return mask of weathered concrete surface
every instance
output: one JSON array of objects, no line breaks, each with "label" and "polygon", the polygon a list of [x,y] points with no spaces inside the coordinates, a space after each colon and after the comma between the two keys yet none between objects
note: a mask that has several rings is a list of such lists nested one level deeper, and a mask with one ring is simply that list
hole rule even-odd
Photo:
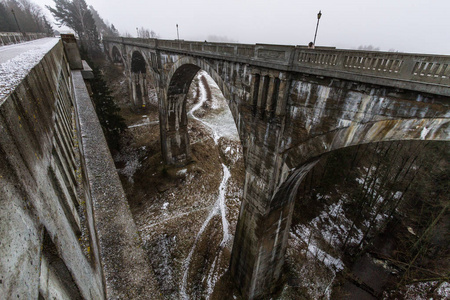
[{"label": "weathered concrete surface", "polygon": [[[65,276],[82,297],[88,299],[104,299],[100,265],[98,261],[87,259],[79,242],[80,232],[79,200],[76,190],[77,183],[75,162],[76,150],[72,124],[73,102],[71,80],[64,54],[62,43],[58,42],[28,73],[9,95],[1,99],[0,110],[0,233],[1,237],[0,252],[0,299],[37,299],[39,294],[44,297],[49,296],[48,286],[64,288],[68,285],[57,284],[56,278]],[[48,236],[50,243],[54,245],[53,260],[44,260],[49,254],[49,248],[43,246],[44,236]],[[58,275],[45,277],[49,268],[57,260],[65,267],[61,269],[50,268]]]},{"label": "weathered concrete surface", "polygon": [[79,70],[83,69],[83,65],[78,47],[77,42],[73,34],[61,34],[61,39],[63,43],[65,52],[69,65],[72,70]]},{"label": "weathered concrete surface", "polygon": [[[144,252],[104,136],[83,79],[83,75],[89,75],[89,70],[70,71],[68,60],[76,62],[73,68],[79,68],[79,54],[73,47],[68,51],[64,51],[63,43],[56,39],[44,41],[35,41],[25,45],[7,46],[8,51],[18,48],[17,52],[0,61],[1,74],[16,78],[1,86],[0,103],[0,299],[36,299],[40,297],[47,299],[156,299],[160,297]],[[8,63],[26,56],[28,60],[18,68]]]},{"label": "weathered concrete surface", "polygon": [[115,38],[105,40],[105,49],[115,62],[124,64],[133,84],[131,70],[137,53],[144,58],[145,78],[155,85],[158,94],[162,152],[166,164],[184,164],[190,160],[189,136],[187,131],[186,94],[193,76],[200,69],[206,70],[216,82],[226,98],[235,121],[244,150],[246,173],[243,199],[234,243],[230,270],[240,290],[247,298],[261,298],[274,290],[281,273],[293,208],[293,198],[302,179],[324,153],[357,144],[382,141],[416,139],[450,141],[450,56],[442,56],[318,49],[310,50],[302,47],[267,45],[250,45],[171,41],[147,39]]},{"label": "weathered concrete surface", "polygon": [[76,107],[79,118],[80,131],[82,147],[82,156],[84,160],[86,181],[89,185],[90,196],[92,200],[92,210],[95,223],[92,230],[97,232],[100,251],[100,260],[103,267],[104,280],[106,285],[106,298],[111,299],[157,299],[161,296],[156,289],[157,285],[147,258],[143,250],[140,238],[133,220],[124,192],[95,111],[83,82],[81,71],[72,71],[75,88]]}]

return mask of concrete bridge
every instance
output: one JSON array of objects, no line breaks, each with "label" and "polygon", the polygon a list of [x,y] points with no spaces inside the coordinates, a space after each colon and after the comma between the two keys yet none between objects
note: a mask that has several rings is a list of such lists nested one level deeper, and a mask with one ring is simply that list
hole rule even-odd
[{"label": "concrete bridge", "polygon": [[186,97],[191,81],[198,70],[203,69],[215,80],[228,102],[243,146],[246,172],[244,194],[234,242],[230,270],[241,292],[248,298],[258,298],[271,292],[280,278],[294,204],[293,200],[302,179],[325,153],[346,147],[367,143],[398,140],[450,140],[450,56],[340,50],[329,48],[310,49],[303,47],[258,44],[252,45],[127,38],[104,38],[105,50],[114,62],[124,64],[128,76],[132,102],[138,107],[148,102],[147,85],[154,85],[158,95],[162,152],[166,164],[181,165],[190,160],[189,134],[187,130]]}]

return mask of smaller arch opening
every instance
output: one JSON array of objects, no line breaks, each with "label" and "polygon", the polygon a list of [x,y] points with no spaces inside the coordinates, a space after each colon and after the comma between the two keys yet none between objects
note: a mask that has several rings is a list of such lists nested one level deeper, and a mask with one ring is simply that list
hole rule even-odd
[{"label": "smaller arch opening", "polygon": [[141,109],[145,108],[148,102],[148,93],[147,78],[146,73],[147,65],[145,59],[142,54],[138,51],[134,51],[132,54],[131,67],[131,92],[132,102],[136,108]]},{"label": "smaller arch opening", "polygon": [[272,118],[274,117],[276,113],[276,109],[278,104],[278,100],[280,89],[280,80],[277,76],[276,78],[275,76],[274,83],[273,93],[271,97],[271,102],[269,108],[270,113],[270,117]]},{"label": "smaller arch opening", "polygon": [[115,63],[122,64],[123,62],[122,56],[120,52],[116,46],[113,46],[112,51],[112,59],[113,63]]},{"label": "smaller arch opening", "polygon": [[261,118],[264,118],[265,114],[264,114],[269,95],[268,96],[269,91],[270,77],[267,75],[265,75],[262,79],[263,83],[260,99],[260,103],[258,103],[258,107],[261,113]]},{"label": "smaller arch opening", "polygon": [[136,51],[134,51],[132,55],[131,70],[134,73],[146,73],[146,62],[143,56],[140,52]]}]

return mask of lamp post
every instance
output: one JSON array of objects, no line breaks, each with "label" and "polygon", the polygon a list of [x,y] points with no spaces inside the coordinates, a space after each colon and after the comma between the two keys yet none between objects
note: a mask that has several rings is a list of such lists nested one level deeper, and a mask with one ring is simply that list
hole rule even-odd
[{"label": "lamp post", "polygon": [[317,15],[317,21],[315,33],[313,44],[315,45],[317,33],[320,19],[322,14],[320,10],[319,13]]},{"label": "lamp post", "polygon": [[136,28],[137,34],[137,38],[139,38],[139,31],[137,26]]},{"label": "lamp post", "polygon": [[177,32],[177,38],[179,42],[179,35],[178,24],[176,24]]}]

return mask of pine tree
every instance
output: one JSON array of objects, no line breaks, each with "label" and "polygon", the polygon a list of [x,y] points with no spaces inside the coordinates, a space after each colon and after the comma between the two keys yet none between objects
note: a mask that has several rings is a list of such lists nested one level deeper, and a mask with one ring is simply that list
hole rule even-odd
[{"label": "pine tree", "polygon": [[12,13],[13,11],[22,32],[41,32],[48,33],[51,27],[49,23],[46,27],[46,21],[42,11],[41,7],[27,0],[7,0],[0,3],[0,31],[7,31],[17,32],[19,29]]},{"label": "pine tree", "polygon": [[123,118],[119,115],[120,109],[115,103],[110,90],[107,84],[98,68],[94,66],[93,69],[94,75],[94,79],[90,81],[91,84],[93,101],[95,106],[96,112],[103,130],[109,146],[111,150],[119,150],[119,142],[120,134],[127,128]]},{"label": "pine tree", "polygon": [[115,27],[112,23],[110,28],[112,33],[112,36],[119,36],[119,32]]},{"label": "pine tree", "polygon": [[112,30],[105,21],[101,18],[99,14],[93,7],[94,6],[89,6],[89,8],[91,12],[97,28],[97,30],[101,36],[114,36],[114,32]]},{"label": "pine tree", "polygon": [[75,0],[71,1],[67,0],[54,0],[55,4],[55,9],[49,6],[45,6],[48,8],[60,25],[65,25],[73,29],[80,39],[82,51],[86,51],[91,54],[91,55],[100,51],[100,42],[94,19],[91,12],[88,8],[86,2],[83,0]]},{"label": "pine tree", "polygon": [[0,31],[5,32],[12,32],[17,30],[17,26],[14,24],[14,20],[12,18],[10,11],[6,5],[0,2]]},{"label": "pine tree", "polygon": [[52,36],[54,33],[54,31],[50,23],[44,15],[43,20],[45,31],[49,36]]}]

